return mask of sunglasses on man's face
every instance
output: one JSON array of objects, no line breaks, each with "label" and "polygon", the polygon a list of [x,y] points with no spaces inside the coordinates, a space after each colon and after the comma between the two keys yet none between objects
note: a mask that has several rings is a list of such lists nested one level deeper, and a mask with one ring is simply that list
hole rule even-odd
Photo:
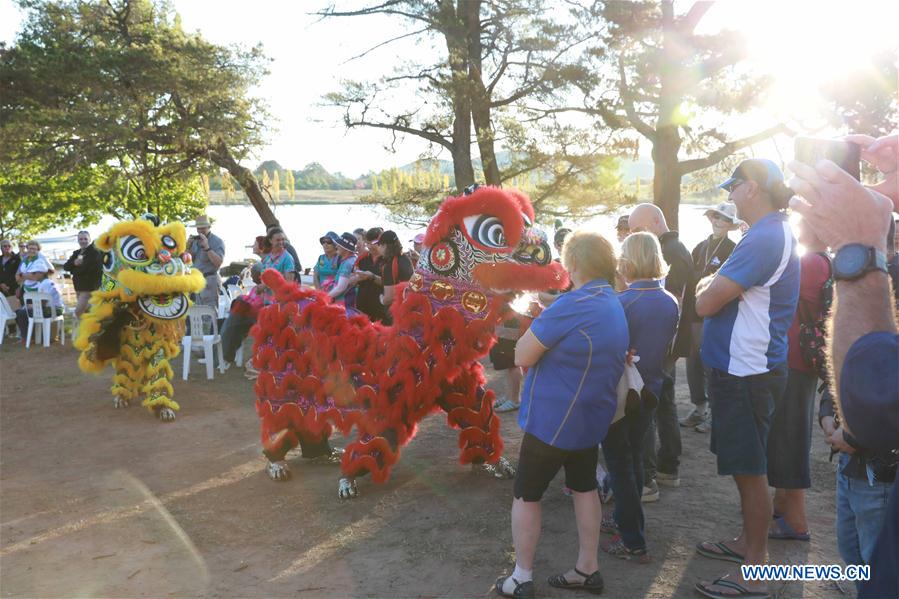
[{"label": "sunglasses on man's face", "polygon": [[741,185],[746,182],[745,180],[736,179],[722,188],[729,193],[731,193],[737,188]]}]

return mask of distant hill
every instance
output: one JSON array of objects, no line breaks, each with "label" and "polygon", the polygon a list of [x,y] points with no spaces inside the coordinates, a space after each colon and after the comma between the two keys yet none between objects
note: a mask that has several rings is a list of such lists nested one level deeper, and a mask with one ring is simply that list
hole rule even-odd
[{"label": "distant hill", "polygon": [[[330,172],[319,162],[312,162],[298,170],[291,170],[297,190],[311,189],[326,190],[360,190],[371,189],[371,174],[363,174],[354,178],[348,177],[340,172]],[[644,183],[652,180],[653,168],[651,160],[642,158],[636,161],[624,159],[619,161],[622,180],[626,183],[633,183],[638,176]],[[453,162],[442,159],[423,159],[398,166],[397,170],[406,173],[413,173],[417,171],[431,171],[435,162],[441,175],[454,176]],[[271,179],[274,172],[279,172],[279,180],[282,190],[287,190],[286,168],[275,160],[264,160],[252,171],[260,179],[264,170]],[[497,158],[500,168],[506,167],[511,163],[512,155],[507,151],[497,152]],[[211,190],[222,190],[221,176],[211,175],[209,181]],[[475,158],[472,164],[476,170],[482,169],[480,159]],[[239,185],[235,183],[235,188],[239,189]]]}]

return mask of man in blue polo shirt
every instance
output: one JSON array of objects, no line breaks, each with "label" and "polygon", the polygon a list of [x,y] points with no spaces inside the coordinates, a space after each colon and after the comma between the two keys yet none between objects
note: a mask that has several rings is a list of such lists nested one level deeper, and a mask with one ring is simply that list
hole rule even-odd
[{"label": "man in blue polo shirt", "polygon": [[[732,541],[699,543],[696,551],[706,557],[745,564],[765,564],[767,549],[767,534],[772,512],[767,479],[767,440],[775,399],[784,392],[787,376],[787,333],[797,307],[800,279],[800,268],[794,239],[784,210],[792,196],[791,190],[785,186],[781,170],[770,160],[744,160],[721,187],[729,192],[729,200],[735,204],[739,218],[751,225],[749,230],[717,273],[697,285],[696,313],[705,319],[701,355],[704,364],[710,368],[709,391],[712,418],[711,449],[716,455],[719,475],[733,475],[740,494],[743,518],[741,535]],[[767,594],[764,582],[746,581],[738,573],[709,582],[701,582],[696,585],[698,591],[709,597],[731,596],[748,593]]]}]

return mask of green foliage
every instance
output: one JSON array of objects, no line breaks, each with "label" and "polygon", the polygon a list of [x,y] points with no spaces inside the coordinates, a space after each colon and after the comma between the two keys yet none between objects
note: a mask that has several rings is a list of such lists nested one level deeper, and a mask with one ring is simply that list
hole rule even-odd
[{"label": "green foliage", "polygon": [[206,206],[206,193],[200,177],[173,177],[157,184],[149,196],[110,167],[81,167],[73,171],[47,178],[38,162],[17,161],[0,161],[0,236],[30,237],[51,229],[69,226],[82,228],[98,222],[103,215],[109,214],[122,218],[134,218],[148,211],[156,214],[165,220],[186,220],[202,213]]},{"label": "green foliage", "polygon": [[854,72],[848,76],[825,84],[821,91],[835,110],[830,123],[849,132],[863,133],[878,137],[896,130],[899,125],[899,70],[897,70],[897,47],[876,55],[867,63],[859,64]]},{"label": "green foliage", "polygon": [[28,11],[23,30],[10,47],[0,48],[0,79],[5,93],[0,94],[0,130],[5,142],[0,149],[0,162],[17,161],[39,169],[46,178],[64,178],[85,170],[108,178],[106,187],[118,187],[123,204],[109,203],[107,210],[131,212],[131,205],[157,205],[171,215],[195,213],[203,194],[198,174],[209,172],[212,162],[238,172],[237,161],[264,139],[266,115],[263,104],[249,93],[265,72],[265,59],[258,47],[248,50],[211,44],[196,33],[184,32],[170,4],[160,0],[29,0],[21,5]]}]

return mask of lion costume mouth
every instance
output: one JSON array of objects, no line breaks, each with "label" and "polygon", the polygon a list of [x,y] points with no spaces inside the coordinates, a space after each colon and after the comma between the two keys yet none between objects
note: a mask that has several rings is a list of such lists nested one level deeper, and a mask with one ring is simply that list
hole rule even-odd
[{"label": "lion costume mouth", "polygon": [[143,311],[152,317],[163,320],[171,320],[183,317],[187,312],[189,303],[186,295],[182,293],[178,294],[167,294],[151,296],[143,296],[138,299],[138,305]]}]

